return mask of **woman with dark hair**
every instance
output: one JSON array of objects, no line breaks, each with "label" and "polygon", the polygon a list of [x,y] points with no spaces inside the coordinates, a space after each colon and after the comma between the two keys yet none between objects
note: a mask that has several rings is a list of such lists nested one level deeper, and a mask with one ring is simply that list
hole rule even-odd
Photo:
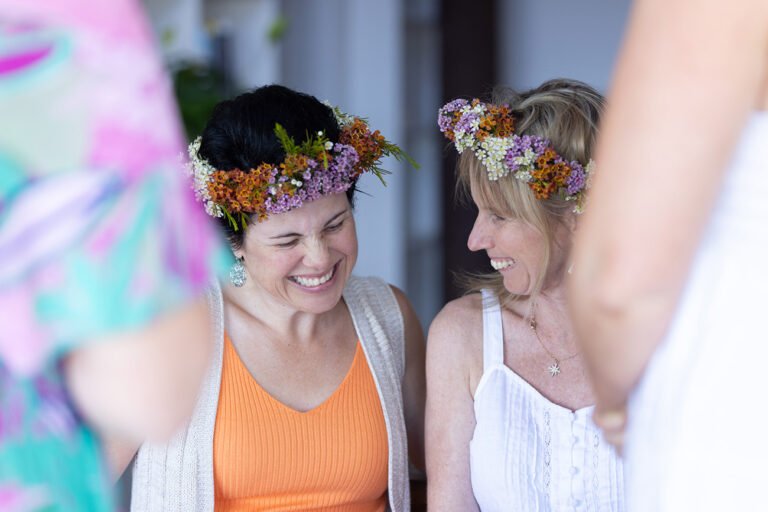
[{"label": "woman with dark hair", "polygon": [[218,218],[236,257],[229,284],[211,291],[214,320],[214,362],[189,426],[166,446],[143,445],[134,466],[132,511],[288,510],[409,511],[408,461],[422,465],[424,387],[424,338],[410,303],[400,291],[378,279],[351,277],[358,251],[352,203],[356,180],[366,171],[381,176],[380,157],[403,154],[361,120],[324,105],[313,97],[273,84],[218,104],[202,135],[189,147],[197,193],[208,213]]}]

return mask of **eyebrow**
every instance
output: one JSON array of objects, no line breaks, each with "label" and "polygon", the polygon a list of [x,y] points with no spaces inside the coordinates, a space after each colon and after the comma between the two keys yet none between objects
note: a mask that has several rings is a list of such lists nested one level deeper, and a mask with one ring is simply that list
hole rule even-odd
[{"label": "eyebrow", "polygon": [[[335,221],[341,216],[349,211],[348,207],[343,210],[337,213],[326,222],[323,227],[327,227]],[[287,233],[276,235],[269,238],[271,239],[278,239],[292,237],[298,237],[303,236],[299,233],[291,232],[293,233]]]}]

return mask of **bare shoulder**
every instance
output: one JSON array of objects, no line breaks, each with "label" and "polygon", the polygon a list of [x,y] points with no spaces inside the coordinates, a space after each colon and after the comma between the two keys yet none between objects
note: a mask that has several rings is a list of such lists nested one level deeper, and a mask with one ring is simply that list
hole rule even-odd
[{"label": "bare shoulder", "polygon": [[441,361],[447,364],[456,364],[473,366],[475,362],[481,359],[482,353],[482,299],[480,294],[470,294],[447,303],[434,319],[429,329],[428,340],[428,359],[435,361]]},{"label": "bare shoulder", "polygon": [[464,338],[468,335],[473,334],[476,336],[480,331],[482,327],[482,299],[480,294],[470,294],[454,300],[447,303],[434,319],[430,327],[429,332],[430,342],[434,335],[438,339],[446,339]]}]

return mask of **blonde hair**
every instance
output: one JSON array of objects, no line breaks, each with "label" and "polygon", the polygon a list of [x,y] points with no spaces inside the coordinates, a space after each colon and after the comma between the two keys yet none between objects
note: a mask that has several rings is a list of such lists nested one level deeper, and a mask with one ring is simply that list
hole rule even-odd
[{"label": "blonde hair", "polygon": [[[519,135],[534,135],[548,139],[556,152],[566,160],[576,160],[584,164],[590,160],[597,132],[597,124],[604,105],[604,99],[595,89],[579,81],[555,78],[530,91],[518,93],[508,88],[496,88],[492,95],[492,102],[498,105],[505,104],[509,106],[515,121],[515,133]],[[545,241],[543,272],[537,278],[531,295],[539,293],[550,270],[554,250],[567,250],[558,246],[557,233],[572,213],[574,203],[554,196],[545,200],[537,199],[527,184],[510,174],[495,181],[490,181],[485,167],[471,151],[466,151],[459,156],[457,167],[457,191],[465,200],[473,190],[478,200],[495,213],[503,217],[521,220],[541,233]],[[495,273],[463,275],[460,279],[469,293],[488,287],[495,292],[503,304],[520,299],[503,288],[503,277]]]}]

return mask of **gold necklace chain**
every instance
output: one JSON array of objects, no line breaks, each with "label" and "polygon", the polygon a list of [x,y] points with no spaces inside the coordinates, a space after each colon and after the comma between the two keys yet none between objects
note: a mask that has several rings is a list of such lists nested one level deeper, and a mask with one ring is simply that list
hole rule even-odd
[{"label": "gold necklace chain", "polygon": [[560,364],[576,357],[581,354],[581,350],[564,358],[560,359],[553,355],[540,338],[537,328],[537,324],[535,314],[532,313],[529,325],[539,343],[548,355],[554,362],[547,368],[547,370],[553,378],[554,377],[561,373],[561,369]]}]

